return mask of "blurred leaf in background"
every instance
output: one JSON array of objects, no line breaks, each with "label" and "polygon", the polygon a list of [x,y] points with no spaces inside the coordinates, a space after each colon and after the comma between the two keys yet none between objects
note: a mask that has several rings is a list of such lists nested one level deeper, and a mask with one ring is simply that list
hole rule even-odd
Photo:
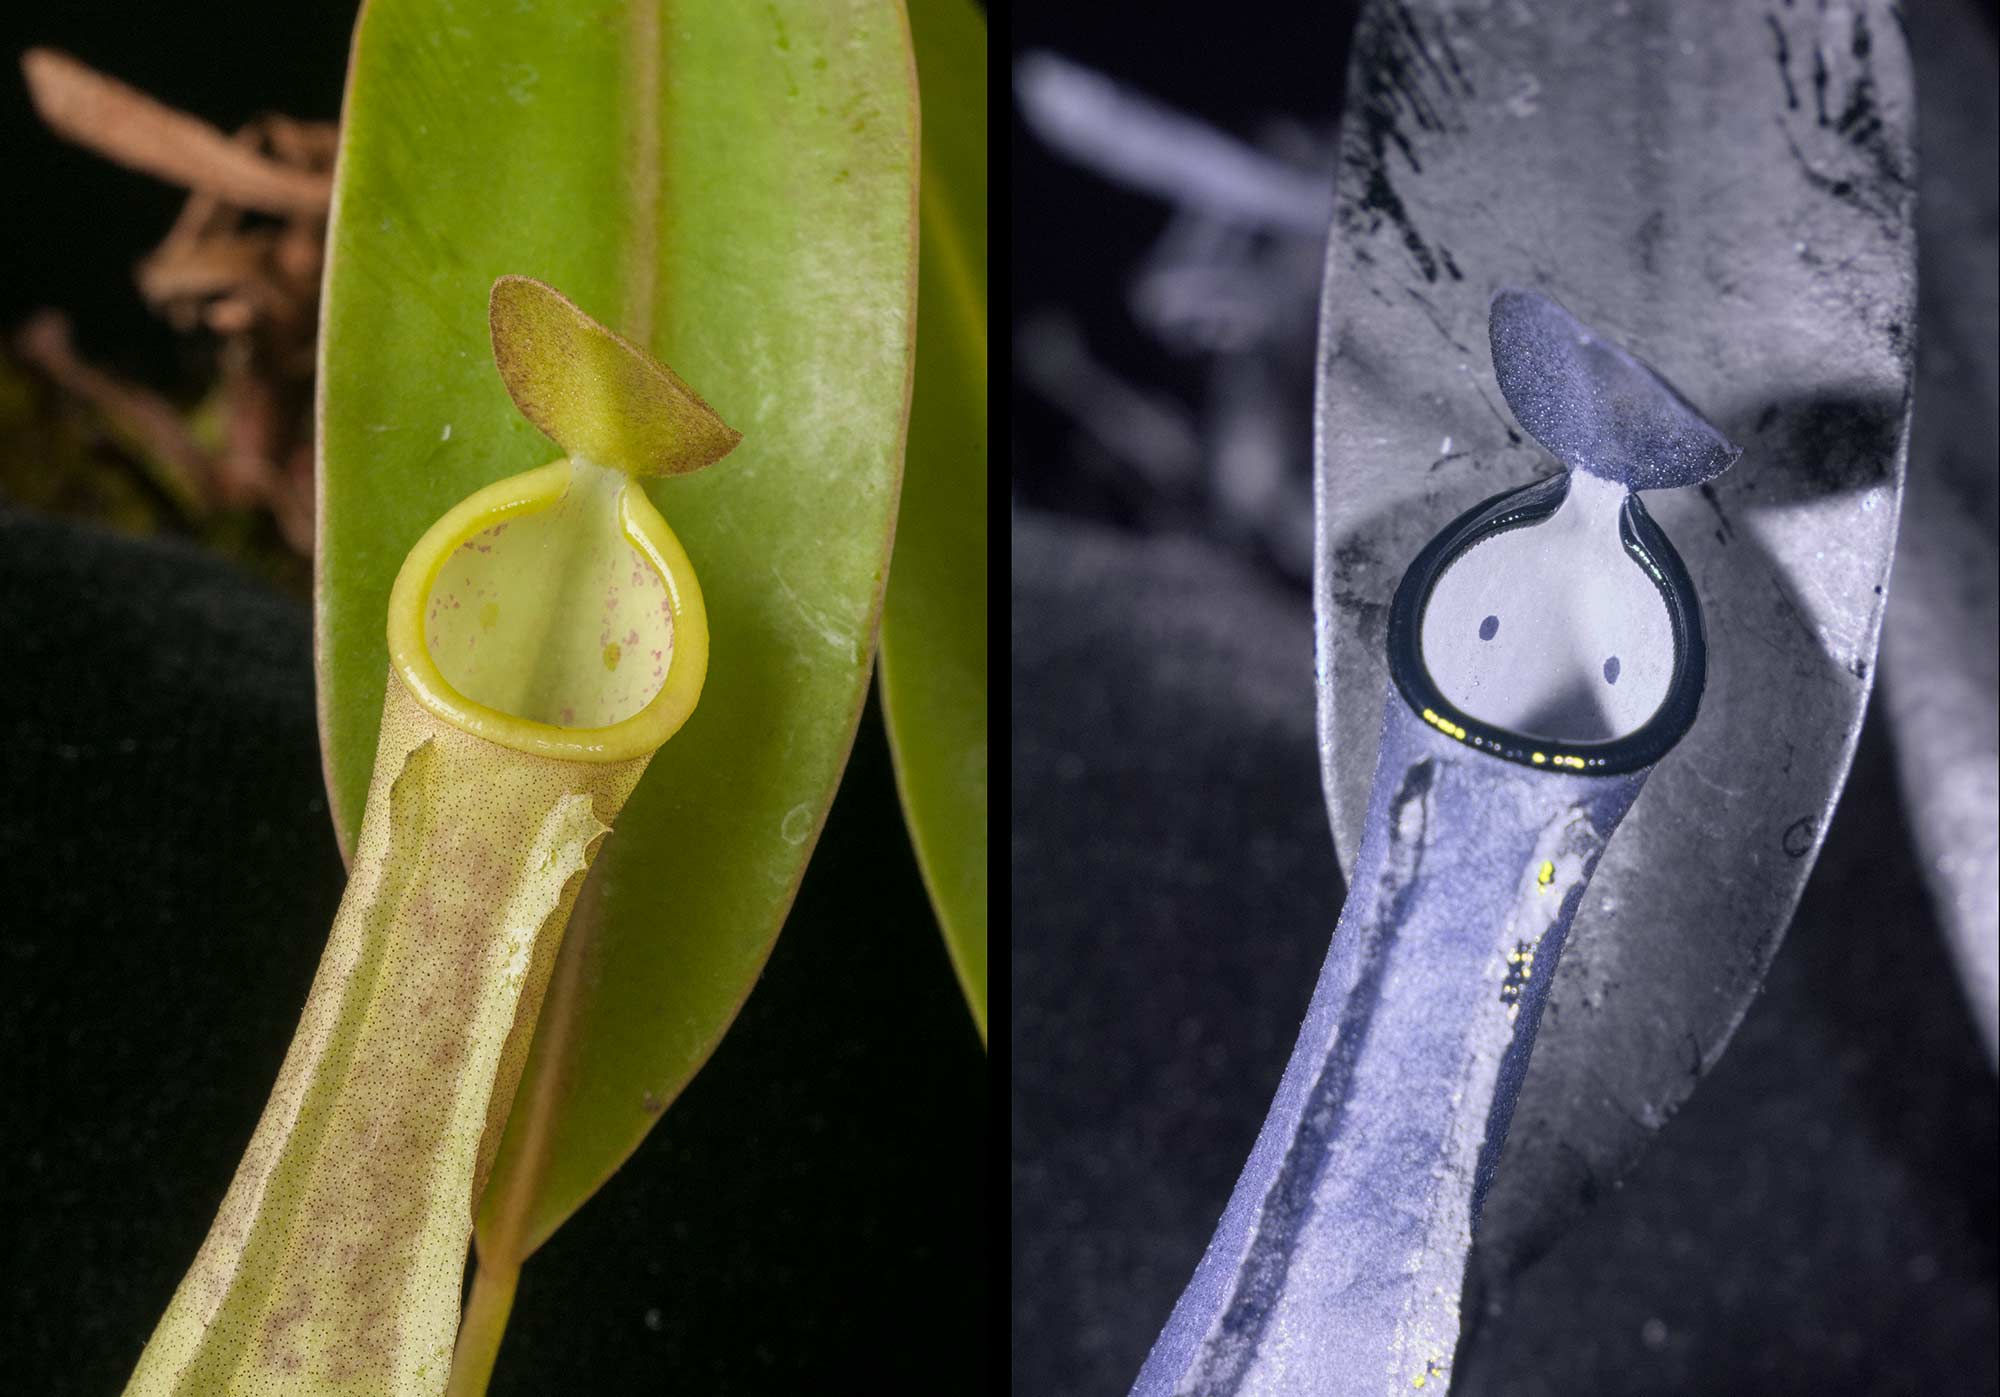
[{"label": "blurred leaf in background", "polygon": [[920,285],[918,351],[902,509],[882,627],[883,705],[905,814],[930,896],[982,1039],[987,1031],[987,522],[986,30],[983,14],[968,0],[914,0],[909,9],[923,100]]}]

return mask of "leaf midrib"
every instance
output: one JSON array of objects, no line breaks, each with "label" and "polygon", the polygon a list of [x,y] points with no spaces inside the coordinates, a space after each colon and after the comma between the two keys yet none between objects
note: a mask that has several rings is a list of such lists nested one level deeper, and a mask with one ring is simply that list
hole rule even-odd
[{"label": "leaf midrib", "polygon": [[[661,180],[661,0],[630,0],[631,69],[621,97],[626,151],[624,193],[629,202],[629,231],[624,245],[618,330],[634,343],[651,350],[658,280]],[[506,1130],[520,1129],[522,1166],[495,1210],[493,1227],[474,1231],[481,1264],[516,1269],[532,1249],[527,1235],[529,1215],[551,1158],[549,1143],[561,1088],[566,1085],[579,995],[574,992],[583,957],[557,953],[554,976],[543,999],[553,1012],[535,1030],[549,1059],[541,1072],[529,1074],[528,1090],[511,1111]],[[601,884],[586,876],[564,938],[591,935],[602,903],[595,894]],[[481,1214],[485,1199],[474,1199],[474,1216]],[[508,1177],[496,1168],[492,1180]]]}]

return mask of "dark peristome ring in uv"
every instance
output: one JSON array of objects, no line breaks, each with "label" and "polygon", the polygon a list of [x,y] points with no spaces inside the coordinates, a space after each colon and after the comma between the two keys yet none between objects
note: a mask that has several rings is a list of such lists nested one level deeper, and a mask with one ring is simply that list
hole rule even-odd
[{"label": "dark peristome ring in uv", "polygon": [[1526,766],[1603,775],[1626,773],[1652,765],[1678,742],[1695,720],[1705,679],[1705,646],[1696,591],[1683,562],[1635,494],[1628,495],[1620,508],[1620,536],[1627,553],[1658,587],[1667,611],[1675,661],[1666,694],[1658,709],[1632,733],[1605,741],[1575,742],[1525,735],[1478,720],[1449,702],[1432,679],[1421,655],[1421,621],[1438,579],[1468,549],[1508,530],[1538,524],[1553,515],[1568,495],[1569,473],[1562,473],[1503,492],[1464,512],[1430,541],[1405,572],[1391,607],[1387,631],[1387,656],[1391,675],[1405,702],[1431,726],[1477,750]]}]

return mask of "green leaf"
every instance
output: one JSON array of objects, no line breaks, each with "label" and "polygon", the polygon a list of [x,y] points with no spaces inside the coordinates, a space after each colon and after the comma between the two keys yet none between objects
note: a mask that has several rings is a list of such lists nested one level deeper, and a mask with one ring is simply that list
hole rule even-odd
[{"label": "green leaf", "polygon": [[619,1165],[713,1049],[761,970],[797,886],[845,762],[866,688],[897,501],[910,372],[915,259],[916,110],[911,53],[901,7],[889,0],[824,3],[602,3],[496,7],[470,0],[370,0],[357,28],[337,179],[322,332],[317,633],[322,731],[336,823],[349,846],[361,813],[386,674],[384,608],[399,561],[431,521],[474,488],[559,454],[514,410],[487,348],[487,287],[509,272],[540,278],[681,374],[744,439],[725,461],[697,474],[647,481],[647,491],[687,547],[706,599],[713,647],[702,702],[635,791],[578,902],[479,1223],[481,1257],[512,1263],[532,1250]]},{"label": "green leaf", "polygon": [[923,98],[920,306],[917,366],[902,514],[882,627],[881,672],[884,711],[907,823],[953,963],[983,1039],[987,1030],[987,519],[986,30],[983,15],[967,0],[911,0],[911,19]]}]

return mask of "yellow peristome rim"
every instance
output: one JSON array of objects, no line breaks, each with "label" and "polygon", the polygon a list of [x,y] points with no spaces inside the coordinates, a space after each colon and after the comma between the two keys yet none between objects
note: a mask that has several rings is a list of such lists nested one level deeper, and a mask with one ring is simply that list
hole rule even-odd
[{"label": "yellow peristome rim", "polygon": [[661,576],[672,619],[672,648],[663,685],[642,710],[616,724],[594,728],[570,728],[531,720],[483,705],[461,694],[440,672],[426,644],[422,617],[427,599],[447,561],[468,541],[510,518],[552,507],[569,488],[573,468],[566,458],[492,484],[472,494],[440,518],[408,553],[391,589],[387,633],[392,668],[421,706],[452,726],[503,746],[552,759],[608,763],[649,755],[676,733],[696,706],[706,673],[708,639],[705,606],[692,565],[675,534],[635,481],[628,480],[620,492],[619,515],[624,535]]}]

